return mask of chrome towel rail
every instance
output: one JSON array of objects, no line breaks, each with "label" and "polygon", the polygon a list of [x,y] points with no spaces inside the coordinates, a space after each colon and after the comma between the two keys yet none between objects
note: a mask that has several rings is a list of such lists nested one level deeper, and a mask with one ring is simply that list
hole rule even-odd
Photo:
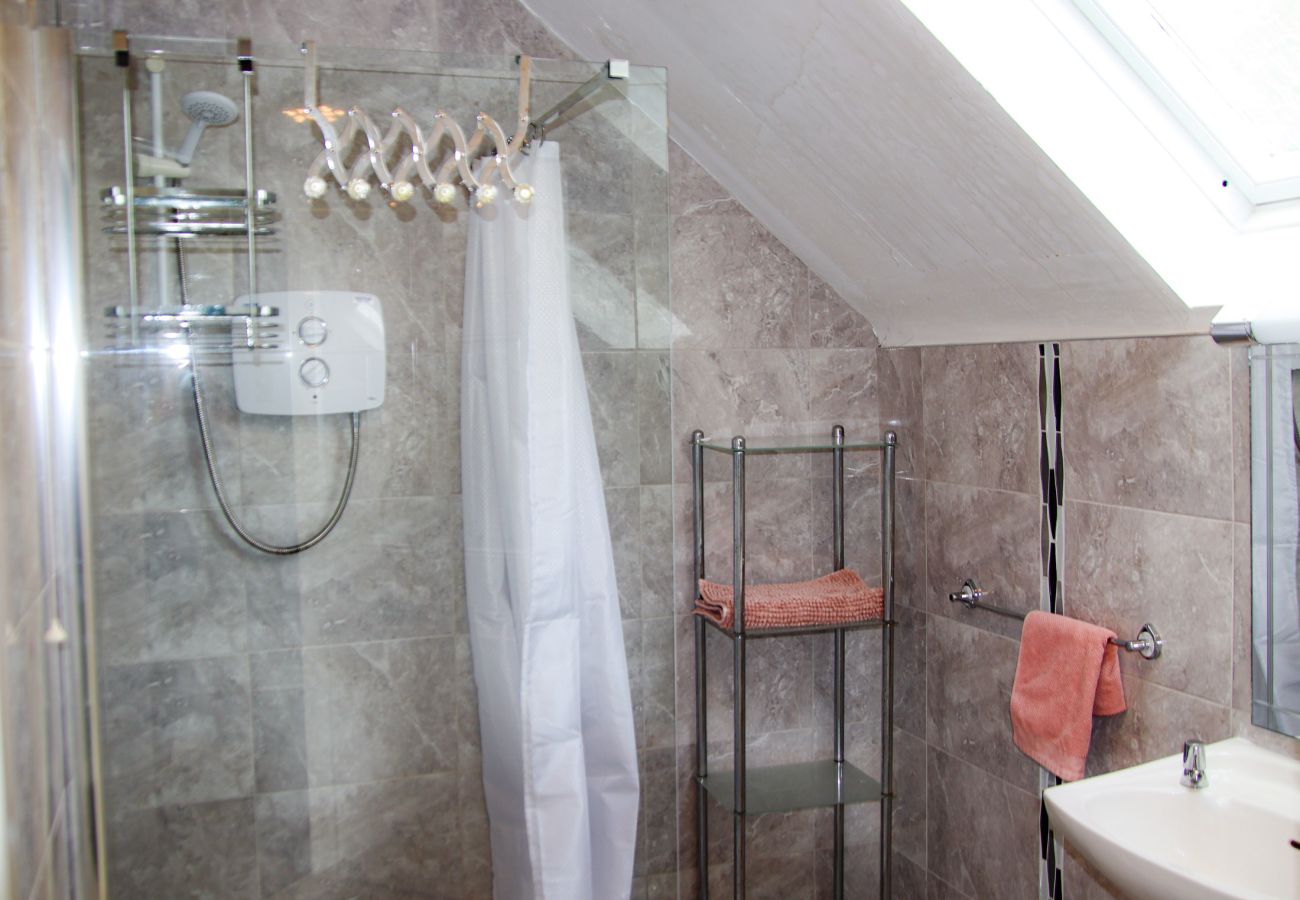
[{"label": "chrome towel rail", "polygon": [[[1021,620],[1025,619],[1026,613],[1006,609],[984,602],[984,598],[992,592],[978,587],[972,579],[966,579],[960,591],[948,594],[950,602],[960,602],[968,608],[978,608],[1000,615]],[[1129,651],[1138,652],[1144,659],[1153,660],[1161,656],[1164,641],[1151,623],[1145,623],[1139,631],[1136,639],[1127,641],[1112,637],[1109,642]]]}]

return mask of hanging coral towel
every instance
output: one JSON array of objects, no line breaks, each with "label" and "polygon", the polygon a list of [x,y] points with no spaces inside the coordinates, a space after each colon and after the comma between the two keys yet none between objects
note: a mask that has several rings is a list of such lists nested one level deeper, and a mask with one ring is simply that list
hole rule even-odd
[{"label": "hanging coral towel", "polygon": [[[884,591],[867,587],[857,573],[848,569],[841,569],[816,579],[804,582],[746,585],[744,597],[744,625],[749,629],[790,628],[845,623],[882,617]],[[701,579],[695,613],[713,620],[727,630],[734,626],[735,608],[732,586]]]},{"label": "hanging coral towel", "polygon": [[1033,611],[1025,619],[1010,705],[1014,742],[1022,752],[1062,779],[1070,781],[1083,777],[1092,729],[1092,717],[1119,714],[1126,708],[1116,646],[1109,642],[1116,635],[1105,628],[1047,612]]}]

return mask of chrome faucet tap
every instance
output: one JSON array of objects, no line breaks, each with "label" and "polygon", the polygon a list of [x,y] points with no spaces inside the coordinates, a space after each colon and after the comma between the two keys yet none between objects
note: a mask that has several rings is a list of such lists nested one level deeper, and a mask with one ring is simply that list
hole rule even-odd
[{"label": "chrome faucet tap", "polygon": [[1208,782],[1208,776],[1206,772],[1206,756],[1203,742],[1198,739],[1191,739],[1185,742],[1183,750],[1183,771],[1180,783],[1184,786],[1194,789],[1204,788]]}]

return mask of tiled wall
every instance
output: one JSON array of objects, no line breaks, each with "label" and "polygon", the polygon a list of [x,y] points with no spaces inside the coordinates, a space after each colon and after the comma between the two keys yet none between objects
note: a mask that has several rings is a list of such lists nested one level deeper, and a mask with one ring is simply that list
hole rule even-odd
[{"label": "tiled wall", "polygon": [[[881,421],[902,431],[898,586],[923,653],[915,658],[912,711],[899,719],[923,759],[924,827],[899,850],[924,876],[930,897],[1034,897],[1039,889],[1040,849],[1038,770],[1011,742],[1008,706],[1018,651],[1019,623],[949,603],[947,595],[972,576],[1004,607],[1038,609],[1043,575],[1044,518],[1040,464],[1039,364],[1060,349],[1062,489],[1057,534],[1063,611],[1131,637],[1146,620],[1155,624],[1168,644],[1157,662],[1121,653],[1128,712],[1096,722],[1088,770],[1096,774],[1177,752],[1188,736],[1214,741],[1239,732],[1293,753],[1297,742],[1249,727],[1249,530],[1248,385],[1244,351],[1219,348],[1205,337],[889,350],[881,352]],[[1072,853],[1063,863],[1065,897],[1111,896]]]},{"label": "tiled wall", "polygon": [[[846,305],[684,153],[674,148],[671,163],[673,314],[672,364],[676,586],[676,698],[678,846],[680,897],[697,896],[695,753],[692,547],[689,435],[697,427],[710,436],[818,433],[828,436],[833,423],[843,424],[852,438],[874,435],[877,428],[876,342],[870,324]],[[754,581],[803,579],[829,571],[832,565],[830,456],[751,458],[747,474],[748,578]],[[749,648],[748,751],[751,766],[827,757],[832,746],[830,635],[754,642]],[[750,822],[748,878],[751,897],[829,896],[833,824],[828,810],[756,817]],[[855,633],[849,643],[848,741],[850,760],[873,772],[879,760],[878,710],[879,633]],[[878,455],[853,453],[848,460],[846,556],[871,584],[879,584]],[[730,459],[718,455],[706,463],[706,576],[726,582],[731,578]],[[727,641],[709,631],[710,764],[717,770],[731,766],[731,651]],[[875,879],[876,806],[854,808],[849,818],[849,896],[873,896]],[[716,895],[730,895],[731,815],[711,802],[710,877]]]},{"label": "tiled wall", "polygon": [[81,641],[78,633],[79,553],[77,410],[80,374],[76,360],[52,350],[52,336],[71,337],[61,330],[76,301],[63,278],[71,273],[66,244],[44,245],[67,221],[73,186],[72,162],[49,151],[70,138],[73,119],[67,85],[66,46],[54,35],[25,28],[26,11],[6,2],[0,6],[0,479],[0,624],[0,731],[3,735],[4,863],[0,863],[0,893],[18,900],[63,900],[87,896],[90,854],[84,793],[87,780],[82,724]]}]

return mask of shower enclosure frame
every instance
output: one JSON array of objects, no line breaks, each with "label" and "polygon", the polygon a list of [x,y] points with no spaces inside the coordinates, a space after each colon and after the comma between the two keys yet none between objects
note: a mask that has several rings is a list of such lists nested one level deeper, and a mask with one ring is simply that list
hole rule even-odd
[{"label": "shower enclosure frame", "polygon": [[[252,49],[245,44],[232,53],[236,41],[209,41],[180,38],[155,38],[149,35],[139,36],[129,35],[130,43],[115,48],[100,35],[82,36],[94,42],[88,45],[83,42],[76,56],[95,58],[106,92],[112,90],[114,107],[119,93],[118,75],[129,77],[129,66],[146,58],[145,53],[161,52],[168,61],[237,67],[243,72],[267,69],[293,69],[301,66],[294,47],[292,56],[285,45],[279,44],[272,48],[269,57],[254,56]],[[508,58],[498,55],[489,60],[487,55],[472,55],[438,54],[429,63],[430,53],[395,51],[391,60],[378,65],[370,62],[374,58],[369,51],[359,48],[339,48],[337,57],[331,61],[331,67],[346,69],[354,67],[368,72],[373,65],[376,71],[390,72],[396,75],[440,78],[461,76],[471,78],[477,77],[499,81],[507,77]],[[94,698],[89,705],[95,733],[90,743],[94,758],[95,776],[92,781],[95,798],[93,808],[98,820],[94,829],[99,850],[98,861],[102,871],[100,887],[106,898],[111,875],[114,882],[111,886],[114,890],[132,892],[120,872],[113,868],[112,860],[124,858],[110,847],[114,807],[105,799],[104,790],[107,781],[113,777],[111,771],[105,772],[106,760],[112,761],[111,734],[105,738],[100,721],[113,702]],[[549,76],[539,80],[548,82],[552,96],[558,96],[568,90],[568,95],[555,106],[580,106],[569,113],[568,118],[586,112],[589,105],[581,101],[611,82],[604,95],[622,104],[629,103],[628,88],[618,83],[620,76],[610,73],[610,63],[594,63],[569,60],[542,60]],[[127,279],[132,279],[130,308],[141,316],[157,307],[179,305],[175,293],[153,302],[150,295],[151,279],[145,278],[143,272],[137,274],[136,266],[131,263],[113,284],[114,297],[103,299],[87,310],[79,309],[79,319],[83,314],[92,326],[102,323],[105,304],[117,303],[127,306]],[[91,221],[84,224],[88,232],[102,230],[93,218],[95,203],[98,199],[98,187],[107,187],[118,179],[123,165],[130,167],[134,163],[131,138],[126,136],[124,140],[114,139],[116,151],[112,156],[114,171],[91,176],[98,184],[92,184],[94,197],[85,198],[91,210]],[[230,211],[223,218],[233,220],[253,216],[255,209],[260,216],[268,205],[265,192],[255,191],[251,176],[241,183],[232,171],[229,176],[231,188],[237,185],[243,188],[237,201],[248,204],[242,208],[222,207]],[[649,147],[650,161],[667,165],[658,157],[661,151],[666,155],[666,148],[656,148],[654,141],[666,140],[657,116],[646,114],[659,130],[653,133],[626,132],[619,140],[626,139],[633,146]],[[129,215],[133,222],[117,240],[120,245],[136,242],[136,223],[135,218],[142,192],[132,191],[136,195],[129,201],[118,205],[118,224],[122,224],[122,218]],[[145,366],[168,362],[166,355],[153,352],[157,349],[132,343],[130,350],[147,350],[132,357],[125,355],[116,358],[132,366]],[[114,360],[116,351],[92,340],[85,342],[86,352],[83,356],[89,362]],[[661,91],[664,81],[653,73],[648,76],[637,74],[630,81],[630,87],[644,86],[651,91]],[[252,169],[252,159],[249,141],[244,141],[246,166],[242,165],[237,150],[230,155],[231,169]],[[139,246],[125,254],[130,257],[147,255],[152,236],[139,238]],[[649,343],[635,345],[629,349],[668,353],[668,344]],[[242,286],[241,260],[237,260],[233,271],[232,296],[239,293],[238,286]],[[101,674],[101,665],[92,658],[86,668],[91,675],[89,689],[94,691],[97,679],[92,676]],[[143,121],[140,111],[141,88],[137,84],[135,119],[137,126]],[[664,253],[662,295],[666,304],[667,295],[667,257]],[[117,320],[126,333],[128,321],[136,325],[136,317],[128,314]],[[275,278],[276,270],[264,264],[261,273],[264,280]],[[131,114],[130,101],[124,100],[121,113],[129,123]],[[269,186],[280,191],[281,197],[288,198],[291,192],[281,184]],[[96,638],[96,626],[89,622],[86,631],[91,641]],[[266,107],[274,114],[287,111],[278,109],[280,105],[289,106],[297,105],[290,103]],[[215,511],[215,507],[205,503],[205,508],[190,510],[198,513]],[[101,596],[98,601],[101,611],[105,608],[104,600],[112,601],[111,590],[108,597]],[[120,49],[125,57],[114,67],[116,49]],[[133,174],[125,180],[127,185],[133,186],[140,183]],[[643,206],[631,210],[634,216],[646,215]],[[209,327],[228,327],[229,322],[210,322]],[[237,254],[244,241],[244,234],[237,235]],[[244,121],[246,125],[252,121],[245,104]],[[538,139],[553,139],[551,133],[539,134]],[[246,87],[251,83],[251,76],[240,79]],[[667,218],[666,195],[664,195],[663,219]],[[563,140],[565,133],[557,131],[553,138]],[[263,151],[259,153],[259,160],[272,158]],[[263,228],[263,220],[259,218],[254,229]],[[592,71],[598,64],[601,70],[591,78]],[[545,113],[542,118],[553,118],[557,113]],[[247,277],[255,280],[258,274],[254,270]],[[110,642],[104,641],[100,645],[111,650]],[[340,97],[343,102],[360,98]],[[658,216],[659,212],[652,208],[649,214]],[[256,796],[261,790],[256,788],[251,796]],[[137,335],[147,335],[146,331],[138,331]],[[600,97],[589,101],[593,106]],[[235,330],[242,332],[242,322]],[[229,651],[236,655],[245,651]],[[615,91],[624,96],[615,98]],[[140,215],[140,221],[146,217],[145,213]],[[168,507],[165,511],[169,514],[173,511]],[[257,286],[255,281],[250,281],[251,286]],[[237,98],[239,94],[227,91]],[[109,106],[109,112],[118,112]],[[249,102],[246,90],[245,103]],[[173,801],[179,803],[186,803],[191,801]],[[656,113],[659,107],[651,107]],[[105,661],[104,666],[113,664]],[[256,102],[262,103],[262,96]],[[174,369],[174,357],[171,362]]]}]

